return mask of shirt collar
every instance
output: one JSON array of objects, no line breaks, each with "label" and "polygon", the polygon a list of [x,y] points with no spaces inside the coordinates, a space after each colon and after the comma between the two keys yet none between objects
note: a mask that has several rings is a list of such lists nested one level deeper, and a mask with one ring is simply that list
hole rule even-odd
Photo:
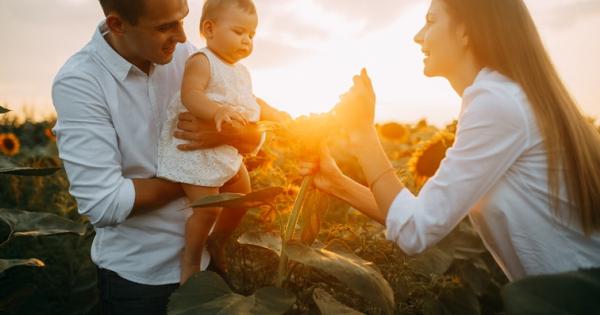
[{"label": "shirt collar", "polygon": [[109,32],[104,19],[98,26],[94,35],[92,41],[97,53],[109,70],[118,80],[122,81],[126,79],[130,71],[133,69],[141,71],[115,51],[108,43],[104,37]]}]

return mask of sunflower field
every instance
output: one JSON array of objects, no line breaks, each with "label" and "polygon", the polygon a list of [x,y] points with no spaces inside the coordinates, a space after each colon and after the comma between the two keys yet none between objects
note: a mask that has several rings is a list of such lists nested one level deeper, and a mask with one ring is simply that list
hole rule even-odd
[{"label": "sunflower field", "polygon": [[[438,244],[419,255],[407,256],[393,243],[385,239],[384,228],[341,201],[317,191],[298,172],[298,163],[303,161],[306,143],[291,140],[282,131],[273,131],[259,154],[245,158],[255,192],[245,196],[227,196],[198,203],[226,206],[231,202],[251,207],[236,234],[226,245],[227,282],[213,272],[199,272],[174,293],[169,304],[169,314],[236,314],[243,310],[250,314],[496,314],[503,310],[500,292],[507,280],[476,234],[468,220],[461,222],[451,234]],[[88,220],[77,213],[76,203],[68,192],[68,181],[57,154],[55,138],[51,131],[53,121],[18,121],[0,113],[0,314],[98,314],[98,293],[96,287],[96,269],[89,256],[94,230]],[[399,176],[415,194],[436,171],[447,150],[454,141],[456,121],[440,129],[422,120],[414,124],[386,123],[377,126],[382,143]],[[343,150],[347,145],[342,134],[327,139],[335,159],[346,174],[364,183],[364,177],[355,159]],[[55,172],[38,173],[49,169],[59,169]],[[293,126],[286,126],[286,132],[293,132]],[[27,170],[39,170],[30,175]]]}]

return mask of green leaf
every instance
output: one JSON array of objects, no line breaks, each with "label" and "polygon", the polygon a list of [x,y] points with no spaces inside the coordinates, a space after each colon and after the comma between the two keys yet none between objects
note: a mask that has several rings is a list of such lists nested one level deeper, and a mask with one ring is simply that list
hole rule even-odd
[{"label": "green leaf", "polygon": [[3,239],[0,239],[0,247],[13,237],[22,236],[36,236],[60,234],[69,233],[83,236],[86,232],[86,225],[81,224],[53,214],[47,213],[30,212],[14,209],[0,209],[0,220],[9,226],[9,231],[8,235],[2,235]]},{"label": "green leaf", "polygon": [[8,175],[29,176],[47,176],[53,174],[61,168],[42,168],[20,167],[12,168],[0,168],[0,174]]},{"label": "green leaf", "polygon": [[409,260],[408,264],[410,269],[411,269],[418,273],[425,275],[437,274],[440,275],[444,274],[450,267],[453,261],[453,257],[441,249],[436,246],[431,248]]},{"label": "green leaf", "polygon": [[306,245],[311,245],[317,237],[320,231],[322,219],[328,210],[329,206],[329,196],[317,190],[312,190],[305,199],[301,214],[302,220],[302,228],[301,239]]},{"label": "green leaf", "polygon": [[512,282],[503,288],[502,296],[507,314],[600,314],[600,301],[599,297],[600,287],[600,267],[569,272],[554,274],[530,276]]},{"label": "green leaf", "polygon": [[237,241],[241,244],[246,245],[251,245],[256,246],[267,249],[273,252],[279,256],[281,252],[282,241],[280,236],[270,233],[246,232],[239,237]]},{"label": "green leaf", "polygon": [[326,248],[320,249],[311,248],[299,242],[291,241],[285,245],[285,252],[291,260],[319,269],[333,276],[353,290],[357,294],[365,298],[383,309],[384,313],[389,314],[393,313],[394,307],[394,294],[389,284],[383,277],[379,271],[371,267],[372,263],[364,260],[348,252],[333,252]]},{"label": "green leaf", "polygon": [[461,287],[463,288],[457,288],[446,290],[438,297],[441,307],[443,310],[443,314],[464,315],[477,315],[481,314],[479,302],[475,294],[467,288]]},{"label": "green leaf", "polygon": [[232,208],[252,208],[268,204],[278,195],[283,192],[283,188],[279,187],[272,187],[255,191],[245,195],[237,193],[224,193],[216,195],[204,197],[190,204],[190,207],[197,208],[215,207]]},{"label": "green leaf", "polygon": [[216,273],[208,271],[204,271],[195,274],[172,294],[168,306],[168,315],[192,315],[217,314],[221,315],[238,314],[284,314],[295,302],[295,296],[284,289],[272,287],[261,288],[252,295],[246,297],[232,292],[223,279],[219,277]]},{"label": "green leaf", "polygon": [[317,305],[322,315],[357,315],[364,314],[351,308],[338,301],[332,296],[324,290],[320,288],[318,288],[313,291],[313,299]]},{"label": "green leaf", "polygon": [[1,106],[0,107],[0,114],[3,114],[8,112],[11,111]]},{"label": "green leaf", "polygon": [[0,259],[0,273],[4,272],[4,271],[17,266],[22,266],[41,267],[45,267],[45,264],[40,260],[35,258],[32,258],[28,259]]}]

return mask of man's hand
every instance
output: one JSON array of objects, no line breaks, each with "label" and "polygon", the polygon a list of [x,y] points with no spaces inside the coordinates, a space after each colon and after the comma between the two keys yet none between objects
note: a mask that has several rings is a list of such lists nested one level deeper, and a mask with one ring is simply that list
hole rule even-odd
[{"label": "man's hand", "polygon": [[221,132],[224,124],[231,124],[238,123],[242,125],[247,125],[248,123],[247,119],[240,113],[238,112],[230,106],[221,106],[216,112],[214,118],[215,125],[218,132]]},{"label": "man's hand", "polygon": [[180,113],[177,126],[179,130],[175,132],[175,137],[189,142],[185,144],[179,145],[177,148],[183,151],[192,151],[196,150],[216,147],[225,144],[233,146],[241,153],[246,153],[254,151],[260,142],[261,134],[256,124],[252,124],[242,125],[235,122],[223,125],[221,132],[218,132],[212,122],[204,122],[198,119],[189,112]]}]

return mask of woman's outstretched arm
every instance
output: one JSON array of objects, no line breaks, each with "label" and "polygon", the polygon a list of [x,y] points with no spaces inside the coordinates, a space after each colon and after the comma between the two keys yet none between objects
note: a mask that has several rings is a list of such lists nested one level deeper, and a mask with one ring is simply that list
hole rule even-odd
[{"label": "woman's outstretched arm", "polygon": [[364,68],[360,74],[353,78],[354,84],[350,90],[341,97],[340,103],[336,106],[335,111],[340,123],[349,131],[350,141],[353,153],[358,159],[379,209],[377,216],[385,219],[389,208],[396,197],[404,187],[396,175],[392,166],[379,141],[374,124],[374,120],[376,97],[370,80]]}]

